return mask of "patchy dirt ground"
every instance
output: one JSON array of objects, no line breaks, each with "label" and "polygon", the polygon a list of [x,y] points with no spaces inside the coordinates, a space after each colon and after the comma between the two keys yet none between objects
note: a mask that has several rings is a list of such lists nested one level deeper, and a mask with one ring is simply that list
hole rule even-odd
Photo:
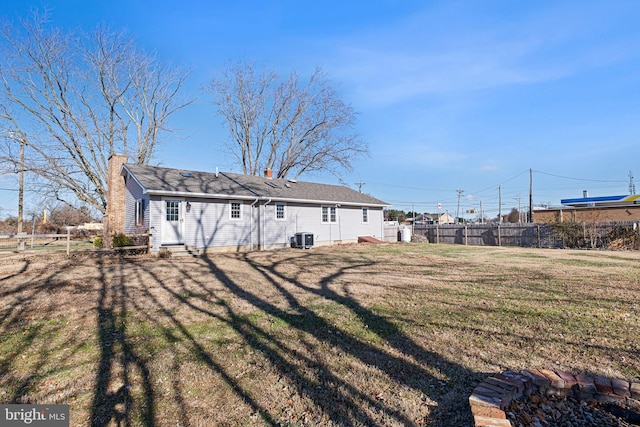
[{"label": "patchy dirt ground", "polygon": [[100,256],[4,258],[0,262],[0,403],[70,403],[72,425],[208,426],[213,425],[351,425],[383,426],[404,425],[467,426],[473,423],[466,399],[475,385],[491,372],[528,367],[549,367],[575,372],[591,372],[638,381],[640,373],[640,264],[639,252],[598,252],[412,244],[372,246],[360,245],[219,255],[194,259]]}]

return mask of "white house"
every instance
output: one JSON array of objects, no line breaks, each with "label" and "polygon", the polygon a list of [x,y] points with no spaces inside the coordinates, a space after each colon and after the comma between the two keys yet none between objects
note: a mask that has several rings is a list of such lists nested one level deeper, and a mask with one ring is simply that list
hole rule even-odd
[{"label": "white house", "polygon": [[314,245],[328,245],[338,243],[356,242],[361,235],[383,239],[383,208],[390,205],[382,201],[344,186],[330,185],[292,180],[272,178],[270,170],[266,170],[264,177],[221,172],[201,172],[124,163],[125,156],[112,156],[110,168],[119,168],[119,173],[110,171],[110,193],[107,217],[111,230],[132,234],[151,231],[151,252],[157,252],[164,246],[180,245],[201,251],[238,251],[289,247],[295,235],[303,232],[312,235]]}]

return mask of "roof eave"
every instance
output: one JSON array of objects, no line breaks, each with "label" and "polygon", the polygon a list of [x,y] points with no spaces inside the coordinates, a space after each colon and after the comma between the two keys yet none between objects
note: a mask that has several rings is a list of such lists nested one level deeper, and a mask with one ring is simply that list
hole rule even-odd
[{"label": "roof eave", "polygon": [[144,194],[148,191],[145,187],[137,178],[131,171],[127,166],[127,164],[126,163],[121,166],[120,171],[120,176],[124,176],[125,169],[128,176],[133,178],[134,180],[140,187],[143,191],[143,195]]},{"label": "roof eave", "polygon": [[383,203],[352,202],[348,202],[337,200],[326,200],[302,199],[287,197],[253,196],[247,196],[223,194],[200,193],[180,191],[152,190],[148,190],[144,189],[145,194],[156,196],[192,197],[195,198],[216,199],[251,200],[270,200],[273,202],[291,202],[313,204],[334,205],[353,206],[362,207],[360,206],[377,207],[387,207],[392,205]]}]

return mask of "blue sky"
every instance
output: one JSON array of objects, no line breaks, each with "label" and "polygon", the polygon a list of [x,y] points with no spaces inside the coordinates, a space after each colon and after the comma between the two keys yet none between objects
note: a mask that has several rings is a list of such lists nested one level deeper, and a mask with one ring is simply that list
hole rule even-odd
[{"label": "blue sky", "polygon": [[[503,214],[519,204],[526,210],[529,194],[529,169],[533,170],[533,203],[558,205],[562,198],[580,197],[585,189],[593,196],[628,194],[630,170],[640,179],[640,12],[639,1],[438,1],[254,1],[230,2],[198,0],[168,1],[126,1],[52,0],[47,2],[3,1],[2,18],[24,16],[32,6],[51,8],[53,22],[61,27],[90,29],[102,22],[131,33],[143,48],[156,52],[161,59],[192,70],[184,95],[198,100],[173,118],[172,124],[180,130],[180,138],[168,139],[157,153],[155,163],[184,169],[240,171],[221,147],[227,135],[209,100],[200,90],[230,60],[249,60],[286,74],[293,70],[307,76],[319,65],[340,88],[344,99],[360,114],[357,129],[370,146],[371,156],[355,163],[354,171],[343,174],[343,182],[356,189],[356,182],[366,182],[362,190],[389,203],[396,209],[436,212],[438,203],[452,215],[457,211],[457,189],[464,190],[460,211],[482,207],[490,218],[497,215],[500,185]],[[0,196],[3,215],[17,213],[17,192],[2,190]],[[339,183],[331,174],[303,178],[326,183]],[[1,188],[17,188],[11,176],[0,178]]]}]

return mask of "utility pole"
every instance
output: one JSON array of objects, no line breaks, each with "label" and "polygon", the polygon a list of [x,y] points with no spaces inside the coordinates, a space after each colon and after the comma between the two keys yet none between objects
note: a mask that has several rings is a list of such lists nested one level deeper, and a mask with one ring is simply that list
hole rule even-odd
[{"label": "utility pole", "polygon": [[458,193],[458,200],[456,217],[456,221],[459,221],[460,202],[460,199],[464,190],[459,189],[455,191]]},{"label": "utility pole", "polygon": [[633,181],[633,173],[630,169],[629,174],[629,193],[630,195],[634,195],[636,194],[636,190],[635,185]]},{"label": "utility pole", "polygon": [[23,231],[23,205],[24,183],[24,136],[21,135],[20,144],[19,184],[18,205],[18,229],[17,231],[20,235]]},{"label": "utility pole", "polygon": [[533,209],[532,188],[532,181],[533,177],[532,173],[532,169],[530,167],[530,176],[529,197],[529,206],[528,221],[529,223],[533,223]]},{"label": "utility pole", "polygon": [[358,185],[359,191],[361,194],[362,192],[362,188],[366,183],[361,181],[354,184]]},{"label": "utility pole", "polygon": [[480,201],[480,223],[483,224],[484,224],[484,212],[482,206],[482,201]]},{"label": "utility pole", "polygon": [[498,188],[499,196],[499,211],[498,213],[499,223],[502,223],[502,219],[501,208],[502,204],[501,193],[501,187],[499,184]]}]

